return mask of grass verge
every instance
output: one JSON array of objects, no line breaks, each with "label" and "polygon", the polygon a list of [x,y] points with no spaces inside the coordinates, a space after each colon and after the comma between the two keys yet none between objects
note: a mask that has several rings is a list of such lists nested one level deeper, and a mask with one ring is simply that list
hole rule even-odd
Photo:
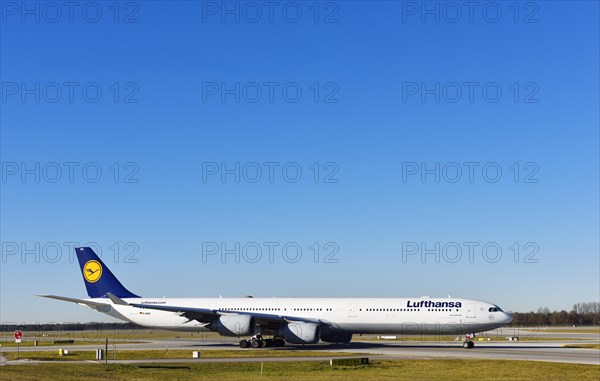
[{"label": "grass verge", "polygon": [[455,380],[475,379],[480,380],[547,380],[562,379],[597,380],[600,369],[597,365],[568,364],[526,361],[494,360],[402,360],[400,361],[376,361],[368,366],[346,367],[340,366],[332,367],[324,362],[238,363],[155,364],[151,365],[112,365],[106,366],[94,364],[46,364],[22,366],[6,366],[1,369],[2,379],[18,381],[46,381],[59,379],[64,381],[133,380],[163,381],[168,380],[262,380],[266,379],[295,380],[303,379],[312,380],[380,380],[384,379],[403,380],[430,380],[434,379]]},{"label": "grass verge", "polygon": [[570,348],[581,348],[592,349],[596,349],[600,350],[600,344],[565,344],[567,345],[563,345],[563,347]]}]

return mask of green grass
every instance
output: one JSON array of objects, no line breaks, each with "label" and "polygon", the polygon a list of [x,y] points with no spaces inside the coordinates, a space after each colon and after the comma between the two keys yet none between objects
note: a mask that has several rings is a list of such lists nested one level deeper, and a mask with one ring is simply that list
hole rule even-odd
[{"label": "green grass", "polygon": [[12,366],[4,366],[0,373],[2,379],[18,381],[47,381],[60,379],[62,381],[135,380],[161,381],[196,380],[262,380],[267,379],[290,380],[349,380],[431,380],[435,379],[452,380],[543,380],[572,379],[597,381],[600,367],[595,365],[566,364],[541,362],[501,360],[404,360],[400,361],[376,361],[368,366],[347,367],[341,366],[331,367],[325,362],[298,362],[264,363],[261,377],[261,363],[210,363],[135,365],[109,365],[106,369],[103,365],[91,364],[51,364]]},{"label": "green grass", "polygon": [[600,334],[600,327],[595,327],[597,328],[555,328],[541,329],[535,330],[535,332],[539,332],[560,333],[595,333]]},{"label": "green grass", "polygon": [[[66,356],[59,356],[58,350],[54,351],[30,351],[20,352],[18,355],[18,359],[24,359],[46,361],[58,361],[81,360],[95,360],[95,351],[85,350],[79,351],[75,351]],[[4,352],[0,354],[8,360],[17,360],[17,352]]]},{"label": "green grass", "polygon": [[[200,350],[200,354],[201,358],[250,358],[273,357],[323,357],[358,356],[368,356],[365,354],[352,354],[340,352],[274,350],[262,349],[260,350]],[[160,359],[168,358],[171,359],[192,359],[192,350],[117,350],[114,354],[114,359],[121,360]],[[46,361],[95,360],[95,351],[85,350],[70,351],[69,355],[59,357],[58,350],[54,351],[35,351],[21,352],[18,358],[23,359]],[[4,352],[2,355],[8,360],[17,360],[17,352]],[[108,357],[109,361],[113,359],[113,351],[109,349]]]},{"label": "green grass", "polygon": [[[461,344],[463,340],[455,341],[455,337],[450,338],[433,336],[431,337],[424,336],[412,337],[398,337],[395,339],[378,339],[375,337],[361,337],[353,338],[352,342],[378,341],[376,342],[421,342],[444,343],[452,344],[453,343]],[[528,333],[525,335],[518,336],[518,341],[527,342],[555,341],[594,340],[594,339],[571,338],[565,337],[552,338],[548,337],[539,337],[534,334]],[[475,337],[474,341],[477,343],[488,342],[509,342],[505,337],[490,337],[489,341],[486,339],[489,337],[484,337],[484,340],[479,340],[480,337]]]},{"label": "green grass", "polygon": [[[218,334],[211,332],[182,332],[163,330],[130,329],[132,330],[100,330],[78,331],[67,331],[57,332],[51,331],[47,332],[35,331],[24,331],[23,342],[32,342],[35,338],[41,342],[50,342],[53,340],[59,340],[72,339],[76,341],[103,341],[106,337],[111,341],[136,340],[166,338],[176,338],[200,340],[203,339],[212,339],[220,337]],[[10,343],[14,343],[14,339],[12,333],[4,332],[0,339],[0,344]]]},{"label": "green grass", "polygon": [[566,344],[568,345],[563,345],[563,347],[572,348],[581,348],[592,349],[596,349],[600,350],[600,344]]},{"label": "green grass", "polygon": [[[54,344],[52,340],[38,340],[38,347],[54,346],[59,347],[66,347],[76,345],[105,345],[105,340],[76,340],[72,343],[62,343]],[[34,341],[27,341],[23,342],[18,345],[14,342],[4,342],[0,343],[1,347],[14,348],[18,346],[21,348],[26,347],[34,347]],[[146,343],[141,341],[109,341],[109,345],[118,344],[131,344]],[[61,340],[60,338],[55,340]]]}]

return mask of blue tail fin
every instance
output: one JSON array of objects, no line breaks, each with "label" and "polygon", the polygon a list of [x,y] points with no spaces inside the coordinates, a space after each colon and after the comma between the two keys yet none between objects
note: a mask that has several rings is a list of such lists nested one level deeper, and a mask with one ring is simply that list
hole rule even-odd
[{"label": "blue tail fin", "polygon": [[88,294],[92,298],[107,297],[106,293],[111,293],[121,298],[139,298],[139,296],[132,293],[125,288],[102,261],[90,247],[80,247],[75,249],[82,273]]}]

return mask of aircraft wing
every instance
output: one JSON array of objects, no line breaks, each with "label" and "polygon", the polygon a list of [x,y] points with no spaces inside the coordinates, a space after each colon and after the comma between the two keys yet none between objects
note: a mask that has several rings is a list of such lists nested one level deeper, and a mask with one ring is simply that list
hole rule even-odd
[{"label": "aircraft wing", "polygon": [[111,293],[107,293],[107,295],[114,304],[121,305],[126,305],[138,308],[159,310],[176,313],[190,320],[195,320],[202,323],[209,323],[218,318],[221,315],[216,311],[211,309],[183,307],[164,305],[145,304],[137,303],[129,303]]},{"label": "aircraft wing", "polygon": [[214,310],[199,308],[179,307],[175,306],[159,305],[153,305],[132,303],[128,303],[128,305],[139,308],[159,310],[177,313],[181,316],[185,317],[190,320],[195,320],[202,323],[209,323],[218,318],[219,314]]},{"label": "aircraft wing", "polygon": [[235,314],[244,315],[250,315],[254,317],[257,324],[266,327],[282,326],[292,321],[297,321],[317,323],[327,323],[321,322],[315,319],[300,318],[291,316],[277,315],[243,311],[226,311],[201,308],[161,305],[128,303],[112,294],[108,293],[107,296],[116,304],[127,305],[139,308],[159,310],[177,313],[191,320],[195,320],[202,323],[209,323],[223,315]]}]

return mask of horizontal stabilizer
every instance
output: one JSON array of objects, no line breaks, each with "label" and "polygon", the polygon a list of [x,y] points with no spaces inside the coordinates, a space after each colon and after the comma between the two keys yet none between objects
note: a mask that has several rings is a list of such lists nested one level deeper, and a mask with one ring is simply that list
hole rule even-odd
[{"label": "horizontal stabilizer", "polygon": [[54,299],[75,303],[82,305],[84,305],[102,312],[103,311],[110,310],[110,304],[97,302],[81,299],[67,297],[52,295],[41,294],[36,296]]}]

